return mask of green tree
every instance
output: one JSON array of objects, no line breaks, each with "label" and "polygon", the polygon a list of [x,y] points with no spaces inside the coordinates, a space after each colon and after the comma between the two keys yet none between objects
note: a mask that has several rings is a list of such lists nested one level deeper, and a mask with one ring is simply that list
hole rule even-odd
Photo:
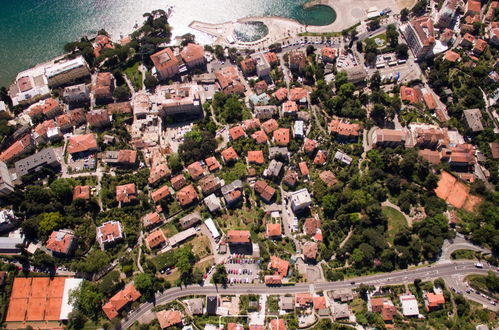
[{"label": "green tree", "polygon": [[389,24],[387,27],[386,34],[388,42],[391,47],[394,47],[398,45],[398,40],[399,34],[395,25],[393,24]]},{"label": "green tree", "polygon": [[369,30],[373,31],[379,29],[380,27],[380,22],[381,22],[379,17],[377,17],[368,22],[368,24]]},{"label": "green tree", "polygon": [[127,101],[130,99],[131,95],[129,88],[125,85],[123,85],[117,87],[114,92],[114,96],[118,101],[122,102]]},{"label": "green tree", "polygon": [[70,303],[72,303],[76,310],[81,312],[94,320],[98,319],[101,313],[101,303],[104,298],[102,294],[96,290],[95,285],[87,281],[83,281],[79,288],[74,290],[70,292]]},{"label": "green tree", "polygon": [[38,224],[38,228],[40,233],[43,235],[48,235],[54,230],[60,227],[63,222],[63,218],[61,214],[58,212],[48,212],[50,213],[45,213],[41,215],[41,218]]},{"label": "green tree", "polygon": [[155,280],[153,276],[151,274],[147,273],[140,273],[135,277],[134,282],[135,286],[140,293],[148,300],[154,296],[155,289],[154,284]]},{"label": "green tree", "polygon": [[73,186],[69,180],[63,179],[57,179],[50,184],[50,188],[55,198],[62,202],[63,204],[67,205],[71,203],[72,199],[72,194]]},{"label": "green tree", "polygon": [[172,173],[176,173],[180,172],[183,168],[182,161],[178,153],[173,153],[169,155],[168,160],[168,165],[172,172]]},{"label": "green tree", "polygon": [[407,44],[403,43],[400,43],[395,47],[395,51],[398,58],[407,58],[408,56],[408,52],[409,48],[408,48]]},{"label": "green tree", "polygon": [[156,77],[154,76],[148,71],[149,72],[146,72],[144,80],[144,84],[147,89],[150,90],[154,89],[158,84],[158,81]]},{"label": "green tree", "polygon": [[215,284],[220,284],[224,286],[226,285],[228,281],[227,274],[225,267],[222,265],[218,265],[217,264],[216,269],[211,281]]}]

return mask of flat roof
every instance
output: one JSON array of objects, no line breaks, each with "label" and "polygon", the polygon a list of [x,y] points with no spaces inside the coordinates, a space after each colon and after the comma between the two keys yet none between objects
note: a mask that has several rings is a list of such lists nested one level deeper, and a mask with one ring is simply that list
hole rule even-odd
[{"label": "flat roof", "polygon": [[211,218],[208,218],[205,222],[206,225],[210,231],[213,237],[216,238],[220,237],[220,234],[214,222]]}]

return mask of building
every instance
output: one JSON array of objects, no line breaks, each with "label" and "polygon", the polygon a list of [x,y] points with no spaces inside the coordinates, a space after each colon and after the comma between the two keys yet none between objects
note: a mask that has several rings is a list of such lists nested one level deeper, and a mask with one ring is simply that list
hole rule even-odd
[{"label": "building", "polygon": [[0,210],[0,233],[6,231],[10,231],[18,221],[19,220],[14,214],[14,213],[12,209],[4,209]]},{"label": "building", "polygon": [[199,185],[202,191],[205,196],[209,195],[220,189],[222,184],[221,180],[217,177],[212,174],[209,175],[205,177],[204,177],[199,181]]},{"label": "building", "polygon": [[86,62],[82,56],[79,56],[71,60],[63,61],[57,63],[45,69],[45,75],[47,79],[49,87],[52,88],[60,86],[80,79],[86,77],[90,76],[89,68]]},{"label": "building", "polygon": [[59,103],[57,99],[52,98],[48,98],[34,105],[29,108],[29,116],[32,118],[38,115],[43,114],[47,119],[52,119],[59,115],[63,113],[63,110]]},{"label": "building", "polygon": [[352,301],[354,298],[354,294],[352,290],[350,289],[340,289],[332,291],[331,296],[334,300],[344,302]]},{"label": "building", "polygon": [[325,63],[334,63],[335,59],[336,59],[337,51],[335,48],[327,47],[323,47],[321,50],[322,61]]},{"label": "building", "polygon": [[302,210],[309,207],[311,205],[312,201],[309,193],[307,189],[305,188],[304,188],[289,194],[289,198],[291,203],[292,210],[295,212]]},{"label": "building", "polygon": [[160,328],[162,329],[166,329],[172,326],[178,326],[182,324],[182,315],[180,311],[176,310],[162,310],[155,313],[158,320]]},{"label": "building", "polygon": [[472,50],[474,54],[478,56],[484,52],[488,46],[488,44],[485,40],[478,38],[475,43]]},{"label": "building", "polygon": [[199,212],[195,212],[190,214],[189,214],[179,219],[179,223],[182,229],[184,230],[189,228],[200,222],[201,222],[201,216]]},{"label": "building", "polygon": [[276,145],[281,146],[286,146],[289,144],[290,140],[290,130],[287,128],[280,128],[282,129],[278,129],[273,132],[273,138]]},{"label": "building", "polygon": [[251,136],[253,140],[254,140],[256,144],[262,144],[267,142],[268,141],[268,137],[264,130],[260,130],[255,132],[251,135]]},{"label": "building", "polygon": [[217,211],[222,207],[221,203],[219,199],[215,194],[212,194],[203,199],[205,204],[208,208],[209,212],[213,213]]},{"label": "building", "polygon": [[367,74],[362,66],[352,66],[354,67],[349,67],[341,71],[346,72],[348,81],[355,84],[363,83],[366,81],[367,75]]},{"label": "building", "polygon": [[281,225],[278,223],[274,224],[267,224],[266,227],[266,237],[269,239],[276,240],[281,238],[282,234],[281,229]]},{"label": "building", "polygon": [[229,230],[227,233],[226,242],[232,245],[246,244],[250,244],[251,243],[250,236],[251,236],[249,231],[245,230]]},{"label": "building", "polygon": [[201,298],[191,298],[193,299],[184,300],[184,302],[187,306],[192,315],[202,315],[203,313],[203,299]]},{"label": "building", "polygon": [[199,161],[195,161],[197,162],[192,163],[186,167],[190,176],[193,180],[198,180],[202,178],[205,174],[205,172],[200,162]]},{"label": "building", "polygon": [[238,156],[236,152],[233,147],[229,147],[221,152],[222,157],[225,163],[235,162],[238,160]]},{"label": "building", "polygon": [[427,16],[422,16],[424,17],[415,18],[410,21],[406,26],[402,28],[402,31],[409,47],[412,51],[415,57],[420,58],[424,58],[428,56],[432,55],[432,51],[435,44],[435,33],[432,19]]},{"label": "building", "polygon": [[314,309],[318,314],[320,316],[328,316],[329,314],[329,309],[327,308],[326,301],[326,297],[324,296],[318,296],[313,298],[313,303]]},{"label": "building", "polygon": [[294,51],[289,53],[289,66],[291,70],[299,73],[303,72],[304,69],[306,65],[306,54],[302,51]]},{"label": "building", "polygon": [[465,16],[473,16],[480,15],[481,11],[481,2],[477,0],[468,0],[465,6],[465,8],[464,12]]},{"label": "building", "polygon": [[0,162],[9,163],[18,157],[31,151],[35,148],[34,142],[30,134],[26,134],[20,139],[15,142],[9,147],[0,154]]},{"label": "building", "polygon": [[309,172],[308,166],[307,166],[306,162],[300,162],[299,165],[300,172],[302,176],[308,176]]},{"label": "building", "polygon": [[351,157],[344,153],[338,150],[335,154],[334,156],[334,160],[337,160],[344,164],[349,165],[350,165],[353,160],[352,157]]},{"label": "building", "polygon": [[450,25],[455,15],[457,7],[457,0],[447,0],[441,8],[437,15],[436,26],[440,28],[448,28]]},{"label": "building", "polygon": [[313,218],[307,218],[305,221],[303,228],[304,233],[309,236],[313,236],[316,235],[317,232],[320,231],[320,227],[321,223],[319,219]]},{"label": "building", "polygon": [[90,186],[82,186],[78,185],[73,188],[73,195],[72,197],[73,201],[77,199],[89,200],[91,195],[90,188]]},{"label": "building", "polygon": [[266,177],[272,178],[276,178],[280,175],[282,168],[284,165],[283,163],[274,159],[273,158],[270,162],[268,167],[264,171],[263,175]]},{"label": "building", "polygon": [[104,250],[120,241],[124,238],[124,234],[121,223],[118,221],[109,221],[102,224],[101,226],[97,227],[97,236],[96,238],[99,244],[101,249]]},{"label": "building", "polygon": [[275,194],[275,189],[262,180],[260,180],[255,182],[254,186],[255,192],[259,194],[260,198],[261,198],[267,203],[269,203],[273,198]]},{"label": "building", "polygon": [[294,311],[295,307],[295,302],[294,297],[281,296],[280,299],[279,303],[279,307],[281,310],[288,311]]},{"label": "building", "polygon": [[349,305],[344,303],[343,304],[337,303],[333,303],[331,306],[331,312],[334,320],[338,320],[345,319],[349,318],[351,314],[349,307]]},{"label": "building", "polygon": [[273,319],[270,321],[269,328],[271,330],[284,330],[288,329],[286,327],[285,321],[283,318],[279,318],[277,319]]},{"label": "building", "polygon": [[68,153],[74,156],[76,156],[87,153],[92,153],[98,151],[97,142],[94,134],[87,134],[83,135],[71,136],[68,143],[67,150]]},{"label": "building", "polygon": [[197,231],[193,228],[188,229],[180,232],[172,236],[168,239],[168,242],[170,246],[174,247],[179,245],[191,237],[196,236]]},{"label": "building", "polygon": [[64,89],[63,94],[63,98],[66,103],[72,108],[90,103],[90,92],[85,84],[78,84],[80,85],[69,86]]},{"label": "building", "polygon": [[17,255],[21,253],[24,247],[24,238],[16,237],[0,237],[0,256],[5,255]]},{"label": "building", "polygon": [[99,72],[96,76],[94,85],[93,86],[93,92],[95,101],[97,105],[107,104],[113,102],[113,98],[114,86],[115,82],[114,77],[110,72]]},{"label": "building", "polygon": [[111,117],[106,109],[94,109],[86,113],[86,119],[89,125],[93,128],[101,128],[112,125],[111,124]]},{"label": "building", "polygon": [[129,183],[131,184],[120,185],[116,186],[116,200],[120,205],[125,204],[131,203],[133,201],[137,199],[137,191],[136,187],[134,183]]},{"label": "building", "polygon": [[468,109],[463,111],[464,118],[466,126],[474,133],[480,132],[484,130],[484,128],[482,122],[482,114],[480,109],[476,108],[474,109]]},{"label": "building", "polygon": [[170,48],[166,48],[150,56],[151,59],[155,67],[159,80],[165,80],[174,76],[179,73],[179,61]]},{"label": "building", "polygon": [[170,182],[175,190],[179,190],[187,184],[187,182],[183,174],[179,174],[171,179]]},{"label": "building", "polygon": [[240,180],[236,180],[231,183],[222,187],[221,192],[224,197],[226,203],[228,207],[231,207],[241,201],[243,196],[242,193],[242,181]]},{"label": "building", "polygon": [[159,106],[159,114],[163,116],[201,116],[203,112],[201,105],[200,88],[196,83],[175,83],[171,85],[162,85],[157,87],[155,93],[151,98],[152,101]]},{"label": "building", "polygon": [[415,296],[411,294],[408,294],[404,295],[400,295],[399,298],[400,301],[402,306],[402,314],[406,317],[417,317],[419,314],[418,302]]},{"label": "building", "polygon": [[244,128],[240,125],[236,126],[235,126],[229,129],[229,133],[232,141],[233,140],[234,141],[246,136],[246,134]]},{"label": "building", "polygon": [[153,212],[145,215],[142,220],[142,225],[143,223],[144,228],[149,229],[158,225],[162,223],[162,220],[160,216],[157,212]]},{"label": "building", "polygon": [[5,320],[8,325],[11,321],[14,326],[17,324],[23,324],[23,328],[31,323],[34,327],[43,324],[52,327],[57,327],[60,321],[66,321],[74,306],[70,301],[70,291],[78,288],[83,280],[69,277],[58,277],[20,277],[14,278],[10,300]]},{"label": "building", "polygon": [[120,311],[124,309],[137,300],[141,297],[140,293],[135,287],[133,283],[131,283],[117,293],[112,297],[110,299],[106,304],[104,304],[102,308],[106,316],[111,320],[118,316]]},{"label": "building", "polygon": [[190,185],[185,187],[178,191],[176,196],[177,200],[182,207],[186,207],[192,204],[197,201],[198,201],[198,196],[195,189],[193,185],[192,184]]},{"label": "building", "polygon": [[[256,68],[256,72],[259,78],[264,78],[269,76],[270,74],[271,67],[271,62],[269,62],[269,58],[273,61],[272,63],[274,63],[274,59],[272,55],[269,56],[270,53],[262,54],[264,53],[253,54],[253,59],[255,63]],[[275,53],[271,53],[274,54],[275,56]]]},{"label": "building", "polygon": [[15,163],[15,169],[18,177],[22,177],[29,174],[32,174],[39,171],[43,168],[50,168],[54,170],[60,169],[61,165],[55,152],[54,148],[46,148],[32,155],[20,160]]},{"label": "building", "polygon": [[289,92],[289,100],[292,101],[297,102],[301,109],[303,109],[306,107],[308,100],[308,92],[306,89],[299,87],[294,87],[296,88],[291,88]]},{"label": "building", "polygon": [[294,187],[298,181],[298,173],[295,171],[291,169],[288,169],[285,174],[283,178],[283,183],[290,187]]},{"label": "building", "polygon": [[211,315],[216,315],[216,313],[218,306],[218,297],[216,296],[207,296],[206,299],[206,314]]},{"label": "building", "polygon": [[461,55],[460,54],[455,52],[451,50],[450,50],[445,53],[444,60],[455,63],[461,59]]},{"label": "building", "polygon": [[277,114],[277,106],[273,105],[264,105],[260,106],[255,106],[253,109],[254,117],[260,120],[266,120],[271,118],[275,115]]},{"label": "building", "polygon": [[6,196],[14,192],[14,185],[7,167],[5,163],[0,161],[0,196]]},{"label": "building", "polygon": [[152,250],[160,247],[165,244],[166,244],[166,238],[162,230],[161,229],[157,229],[146,237],[145,241],[148,247]]},{"label": "building", "polygon": [[164,186],[151,192],[151,198],[155,204],[156,203],[157,203],[171,195],[170,194],[169,186],[164,184]]},{"label": "building", "polygon": [[378,147],[382,146],[383,147],[394,147],[405,144],[407,134],[404,130],[390,129],[381,129],[377,128],[374,132],[372,136],[372,141],[374,146]]},{"label": "building", "polygon": [[445,298],[443,294],[435,294],[433,293],[429,292],[425,294],[424,298],[425,302],[425,306],[428,312],[429,311],[436,310],[441,308],[445,303]]},{"label": "building", "polygon": [[400,89],[400,94],[401,100],[407,102],[411,104],[419,104],[422,97],[420,90],[416,88],[412,88],[407,86],[401,86]]},{"label": "building", "polygon": [[200,45],[192,43],[190,43],[184,47],[180,53],[182,59],[188,68],[191,69],[197,67],[206,65],[206,59],[204,55],[204,47]]},{"label": "building", "polygon": [[135,167],[137,164],[138,155],[136,150],[120,150],[118,151],[106,151],[102,157],[103,162],[107,164],[112,166],[123,167]]},{"label": "building", "polygon": [[219,161],[213,156],[212,156],[205,159],[205,163],[208,168],[208,169],[210,172],[214,172],[218,170],[220,170],[221,167]]},{"label": "building", "polygon": [[245,92],[245,88],[241,81],[237,68],[237,67],[233,66],[229,66],[221,69],[215,73],[219,88],[225,95],[236,94],[241,94],[241,95]]},{"label": "building", "polygon": [[294,137],[299,139],[303,139],[305,135],[304,126],[304,122],[300,120],[294,122],[293,129]]},{"label": "building", "polygon": [[52,255],[65,257],[70,255],[76,246],[76,241],[73,231],[66,229],[61,230],[52,232],[46,244],[46,248],[54,254]]},{"label": "building", "polygon": [[64,114],[57,116],[55,120],[57,125],[61,131],[68,131],[72,128],[73,124],[69,115],[67,114]]},{"label": "building", "polygon": [[254,74],[256,71],[256,65],[255,61],[251,58],[245,58],[247,59],[243,59],[240,63],[241,69],[244,74],[248,76]]},{"label": "building", "polygon": [[247,160],[248,164],[256,164],[261,165],[265,163],[265,160],[263,152],[264,151],[258,150],[254,151],[248,151]]},{"label": "building", "polygon": [[310,262],[310,261],[315,262],[317,257],[318,251],[318,245],[316,242],[312,242],[308,241],[303,246],[303,254],[305,261]]},{"label": "building", "polygon": [[360,135],[361,127],[359,124],[352,124],[340,119],[334,119],[328,124],[329,133],[335,136],[338,140],[347,141],[356,141]]},{"label": "building", "polygon": [[390,300],[386,298],[373,298],[375,299],[370,299],[370,303],[368,305],[368,310],[374,313],[381,313],[381,315],[382,319],[386,322],[392,322],[395,314],[397,314],[397,310],[396,308]]}]

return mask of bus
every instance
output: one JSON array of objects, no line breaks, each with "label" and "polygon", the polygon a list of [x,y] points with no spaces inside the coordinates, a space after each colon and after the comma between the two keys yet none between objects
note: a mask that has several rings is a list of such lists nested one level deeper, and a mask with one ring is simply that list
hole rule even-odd
[{"label": "bus", "polygon": [[398,60],[398,64],[402,64],[406,63],[406,60]]},{"label": "bus", "polygon": [[384,68],[385,66],[385,64],[383,63],[379,63],[381,64],[377,64],[376,67],[378,69]]},{"label": "bus", "polygon": [[392,61],[387,64],[390,66],[395,66],[397,63],[397,61]]}]

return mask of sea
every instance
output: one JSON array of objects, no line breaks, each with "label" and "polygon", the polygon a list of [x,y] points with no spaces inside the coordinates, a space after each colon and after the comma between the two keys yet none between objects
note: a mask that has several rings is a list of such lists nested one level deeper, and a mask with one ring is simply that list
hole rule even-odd
[{"label": "sea", "polygon": [[174,8],[170,21],[174,36],[180,36],[186,33],[194,33],[198,42],[205,43],[209,42],[209,37],[194,31],[187,26],[194,20],[215,23],[235,20],[242,17],[267,15],[292,18],[309,25],[328,25],[336,19],[336,13],[330,7],[318,6],[305,10],[302,5],[308,0],[106,0],[0,0],[0,86],[8,86],[19,72],[32,66],[61,54],[65,43],[79,39],[82,35],[93,36],[102,28],[109,32],[115,41],[132,32],[135,25],[140,25],[144,20],[143,13],[158,9]]}]

